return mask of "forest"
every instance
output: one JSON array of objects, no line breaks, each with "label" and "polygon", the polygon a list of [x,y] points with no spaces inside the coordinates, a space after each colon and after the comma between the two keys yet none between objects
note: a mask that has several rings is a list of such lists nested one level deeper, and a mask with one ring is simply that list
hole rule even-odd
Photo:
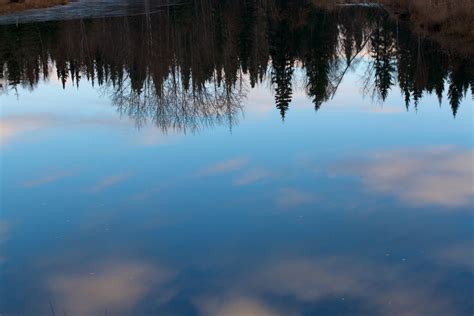
[{"label": "forest", "polygon": [[[474,89],[472,58],[449,50],[443,50],[438,43],[410,30],[408,23],[395,23],[382,8],[374,7],[345,6],[332,10],[325,10],[301,0],[286,1],[270,0],[222,1],[204,1],[172,7],[155,14],[87,20],[58,21],[46,23],[0,26],[0,82],[4,91],[11,90],[20,85],[34,89],[38,82],[51,76],[56,76],[66,85],[69,80],[78,86],[82,78],[97,86],[109,95],[120,112],[134,118],[137,124],[150,117],[161,127],[196,128],[200,125],[222,120],[232,121],[234,114],[239,112],[247,89],[259,84],[268,84],[274,92],[276,106],[283,120],[290,106],[294,90],[302,86],[316,110],[333,97],[345,75],[361,63],[366,69],[360,91],[382,103],[396,86],[404,97],[407,108],[416,107],[424,94],[435,94],[441,99],[446,93],[454,116],[468,89]],[[304,72],[304,79],[295,75],[300,70]],[[249,78],[249,87],[245,87],[243,78]]]}]

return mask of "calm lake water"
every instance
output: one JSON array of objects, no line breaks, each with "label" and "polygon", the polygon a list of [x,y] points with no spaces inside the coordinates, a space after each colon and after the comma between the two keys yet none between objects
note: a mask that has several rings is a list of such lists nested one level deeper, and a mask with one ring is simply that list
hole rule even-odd
[{"label": "calm lake water", "polygon": [[[108,16],[78,17],[43,22],[24,13],[22,23],[0,25],[0,177],[0,315],[203,315],[218,316],[335,315],[473,315],[474,311],[474,227],[473,58],[442,50],[439,45],[413,33],[402,23],[393,22],[381,8],[350,6],[327,12],[295,1],[228,1],[194,2],[153,10],[141,2],[130,11],[125,7]],[[39,11],[34,15],[49,16],[47,11]]]}]

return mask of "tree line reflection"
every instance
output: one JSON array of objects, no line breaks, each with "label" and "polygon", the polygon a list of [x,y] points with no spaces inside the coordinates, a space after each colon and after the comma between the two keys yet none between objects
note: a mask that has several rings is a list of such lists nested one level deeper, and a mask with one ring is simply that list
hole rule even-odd
[{"label": "tree line reflection", "polygon": [[[202,0],[169,7],[159,12],[121,17],[0,26],[0,89],[14,90],[19,85],[34,88],[40,81],[56,74],[64,86],[70,80],[77,86],[83,77],[109,94],[118,111],[133,118],[139,125],[151,118],[162,129],[196,130],[204,126],[223,123],[231,125],[236,121],[248,88],[252,88],[259,84],[269,83],[274,91],[276,107],[284,118],[290,106],[295,87],[302,85],[317,110],[335,94],[344,76],[362,64],[365,70],[362,85],[363,92],[381,101],[386,99],[390,90],[398,86],[408,107],[417,105],[424,93],[435,93],[440,99],[447,94],[454,116],[469,88],[474,90],[473,62],[469,57],[441,51],[438,45],[412,33],[403,25],[390,20],[382,9],[351,6],[329,11],[310,4],[303,0],[284,1],[278,0]],[[301,68],[305,76],[296,76]]]}]

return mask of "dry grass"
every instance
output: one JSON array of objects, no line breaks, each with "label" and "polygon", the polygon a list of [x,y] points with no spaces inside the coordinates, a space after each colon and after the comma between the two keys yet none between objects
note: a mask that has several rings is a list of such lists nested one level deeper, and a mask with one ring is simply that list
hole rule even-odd
[{"label": "dry grass", "polygon": [[365,3],[369,2],[382,4],[390,11],[398,15],[403,16],[414,22],[423,28],[429,29],[430,28],[434,29],[447,28],[449,33],[461,33],[465,34],[474,32],[474,0],[313,0],[314,4],[324,7],[333,7],[338,4],[357,3]]},{"label": "dry grass", "polygon": [[470,0],[382,0],[374,2],[380,2],[389,7],[396,8],[404,11],[414,18],[420,19],[421,22],[432,24],[451,22],[456,22],[456,20],[461,20],[458,22],[472,22],[474,11],[474,1]]},{"label": "dry grass", "polygon": [[387,8],[389,12],[399,18],[401,17],[407,19],[417,31],[431,37],[439,42],[447,48],[462,52],[470,53],[474,51],[474,0],[380,0]]},{"label": "dry grass", "polygon": [[36,9],[49,7],[57,5],[62,5],[67,4],[70,0],[20,0],[16,2],[9,0],[0,0],[0,14],[6,14],[25,10],[30,9]]},{"label": "dry grass", "polygon": [[474,0],[312,0],[317,5],[332,9],[336,4],[369,2],[382,4],[389,13],[396,19],[404,20],[410,23],[415,31],[430,37],[438,42],[447,49],[457,51],[463,54],[472,54],[474,51]]}]

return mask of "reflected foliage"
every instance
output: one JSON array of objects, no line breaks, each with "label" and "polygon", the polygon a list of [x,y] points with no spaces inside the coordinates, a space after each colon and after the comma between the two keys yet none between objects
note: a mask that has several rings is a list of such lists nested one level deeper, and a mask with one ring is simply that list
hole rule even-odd
[{"label": "reflected foliage", "polygon": [[[410,32],[407,27],[390,20],[385,12],[378,8],[350,6],[328,11],[316,7],[303,0],[284,1],[274,0],[216,1],[209,0],[188,2],[159,11],[133,16],[0,26],[0,90],[14,90],[19,85],[34,88],[40,80],[56,75],[64,87],[71,83],[77,86],[83,78],[107,93],[120,113],[130,116],[140,125],[151,119],[163,130],[195,131],[213,124],[227,124],[231,126],[237,121],[248,88],[267,83],[274,91],[276,107],[284,119],[296,88],[303,87],[317,109],[334,96],[345,75],[358,67],[365,67],[362,91],[383,102],[397,85],[404,97],[407,108],[417,105],[424,94],[436,93],[440,100],[445,92],[455,115],[469,88],[473,89],[473,61],[469,58],[441,51],[439,46]],[[301,69],[305,76],[297,76]]]}]

